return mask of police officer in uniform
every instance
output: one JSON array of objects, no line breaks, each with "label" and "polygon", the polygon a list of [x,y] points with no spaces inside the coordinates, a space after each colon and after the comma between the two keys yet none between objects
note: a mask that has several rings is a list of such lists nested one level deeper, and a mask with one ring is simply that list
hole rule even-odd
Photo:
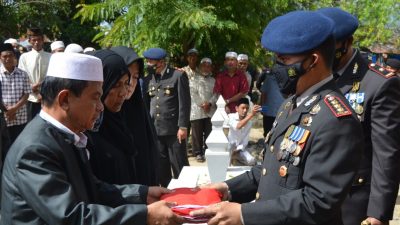
[{"label": "police officer in uniform", "polygon": [[189,165],[186,149],[187,128],[189,124],[190,110],[190,94],[187,74],[167,65],[165,59],[167,55],[166,50],[159,48],[151,48],[144,52],[144,56],[147,61],[147,65],[149,73],[149,81],[147,89],[147,94],[150,99],[150,113],[155,125],[160,151],[160,182],[162,186],[166,187],[172,178],[171,165],[174,177],[177,178],[182,168]]},{"label": "police officer in uniform", "polygon": [[225,182],[210,185],[223,193],[225,198],[238,203],[224,202],[192,213],[192,215],[213,216],[207,224],[240,224],[251,225],[306,224],[341,225],[340,206],[350,188],[359,164],[363,142],[358,136],[363,130],[354,112],[335,84],[331,71],[334,51],[333,22],[329,19],[312,11],[295,11],[273,19],[265,29],[261,41],[264,47],[276,54],[280,69],[272,73],[278,73],[281,91],[292,96],[285,100],[279,110],[272,129],[266,137],[266,147],[262,165],[253,167],[250,171]]},{"label": "police officer in uniform", "polygon": [[337,84],[352,106],[363,126],[365,147],[358,173],[354,180],[351,190],[347,196],[342,208],[343,221],[345,225],[358,225],[365,219],[364,223],[376,225],[387,224],[392,218],[399,187],[400,155],[400,80],[394,74],[375,64],[368,64],[357,50],[352,47],[354,33],[358,26],[358,21],[354,16],[338,8],[326,8],[318,10],[318,12],[332,19],[335,25],[336,50],[334,68],[337,77]]}]

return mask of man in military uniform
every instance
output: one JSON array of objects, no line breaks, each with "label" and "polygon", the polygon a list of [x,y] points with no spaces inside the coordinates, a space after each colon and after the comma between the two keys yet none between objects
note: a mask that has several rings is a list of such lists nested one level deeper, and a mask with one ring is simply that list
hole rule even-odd
[{"label": "man in military uniform", "polygon": [[334,48],[334,40],[331,34],[333,30],[333,21],[312,11],[295,11],[279,17],[271,21],[264,31],[261,42],[265,48],[276,53],[277,59],[281,65],[281,72],[286,69],[287,86],[280,86],[285,93],[293,94],[281,106],[272,129],[267,136],[264,161],[262,165],[253,167],[250,171],[225,182],[209,185],[223,192],[225,198],[237,203],[224,202],[192,213],[194,215],[214,216],[207,224],[242,224],[251,225],[306,224],[341,225],[340,206],[346,195],[356,173],[363,144],[361,138],[356,138],[362,131],[359,121],[344,97],[337,88],[332,78],[332,64]]},{"label": "man in military uniform", "polygon": [[351,190],[343,204],[342,211],[343,221],[345,225],[359,224],[365,219],[374,225],[387,224],[392,217],[399,186],[400,156],[400,82],[399,78],[377,65],[367,63],[361,56],[359,51],[352,47],[354,33],[358,26],[358,21],[354,16],[338,8],[325,8],[318,10],[319,13],[333,19],[335,26],[336,50],[334,68],[337,77],[337,84],[352,106],[363,126],[365,147],[358,173],[354,180]]},{"label": "man in military uniform", "polygon": [[154,122],[158,139],[160,151],[160,182],[162,186],[167,187],[172,177],[171,170],[171,165],[173,172],[174,178],[177,178],[182,168],[189,165],[186,149],[187,128],[189,124],[190,110],[190,97],[188,79],[186,74],[167,65],[165,59],[167,55],[166,50],[159,48],[151,48],[144,52],[144,57],[146,58],[150,79],[147,90],[148,97],[150,98],[150,114]]}]

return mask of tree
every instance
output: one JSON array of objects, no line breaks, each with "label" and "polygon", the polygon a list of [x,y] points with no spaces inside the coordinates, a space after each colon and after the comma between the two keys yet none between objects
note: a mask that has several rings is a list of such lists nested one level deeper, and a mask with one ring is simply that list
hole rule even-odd
[{"label": "tree", "polygon": [[0,1],[0,20],[2,21],[0,24],[0,35],[4,38],[23,36],[29,27],[38,27],[42,28],[47,37],[52,40],[57,39],[65,41],[66,43],[75,42],[84,45],[91,45],[93,37],[95,36],[97,32],[94,28],[95,24],[90,22],[90,23],[81,24],[79,20],[74,20],[73,17],[77,10],[75,5],[85,3],[94,3],[94,0],[89,1],[77,0],[7,0],[5,1]]},{"label": "tree", "polygon": [[190,48],[195,47],[199,49],[202,55],[210,56],[221,63],[224,53],[229,50],[246,53],[252,56],[259,56],[264,54],[260,47],[260,35],[269,20],[274,17],[287,11],[295,9],[295,2],[304,2],[283,0],[269,1],[249,0],[244,4],[238,1],[221,0],[217,1],[201,0],[140,0],[136,1],[124,0],[119,1],[111,0],[106,0],[102,2],[90,5],[86,4],[79,5],[80,9],[76,15],[83,21],[95,21],[99,23],[106,20],[111,26],[105,28],[96,36],[96,40],[103,46],[112,45],[125,45],[133,47],[140,52],[148,48],[157,46],[167,49],[174,61],[183,62],[182,55]]}]

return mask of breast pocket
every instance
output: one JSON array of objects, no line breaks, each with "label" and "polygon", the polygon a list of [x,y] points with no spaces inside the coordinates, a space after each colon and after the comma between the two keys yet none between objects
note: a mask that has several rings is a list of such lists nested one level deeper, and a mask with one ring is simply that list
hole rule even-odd
[{"label": "breast pocket", "polygon": [[171,96],[175,95],[176,91],[176,89],[174,85],[172,84],[165,84],[167,85],[163,85],[163,94],[166,96]]},{"label": "breast pocket", "polygon": [[[301,184],[302,168],[297,167],[290,164],[286,164],[281,166],[280,170],[286,170],[286,176],[282,176],[282,174],[279,175],[281,175],[281,179],[279,183],[279,185],[285,188],[294,190],[299,188]],[[282,169],[282,167],[284,167],[287,169]]]}]

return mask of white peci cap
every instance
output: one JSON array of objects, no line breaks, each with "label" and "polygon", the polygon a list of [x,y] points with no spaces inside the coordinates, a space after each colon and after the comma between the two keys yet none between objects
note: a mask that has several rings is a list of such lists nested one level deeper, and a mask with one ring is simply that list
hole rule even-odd
[{"label": "white peci cap", "polygon": [[86,47],[83,51],[83,53],[91,52],[92,51],[96,51],[96,49],[92,47]]},{"label": "white peci cap", "polygon": [[78,44],[72,43],[68,45],[66,46],[68,47],[66,47],[64,52],[67,53],[83,53],[83,48]]},{"label": "white peci cap", "polygon": [[55,41],[49,46],[51,47],[51,51],[53,51],[60,48],[65,48],[65,46],[63,42],[64,41]]},{"label": "white peci cap", "polygon": [[225,58],[236,58],[236,60],[238,56],[236,52],[228,52],[225,54]]},{"label": "white peci cap", "polygon": [[10,43],[8,44],[18,44],[18,41],[17,40],[13,38],[10,38],[6,40],[5,39],[4,44]]},{"label": "white peci cap", "polygon": [[57,77],[59,78],[80,80],[93,81],[103,81],[103,68],[102,63],[100,59],[96,57],[88,55],[76,53],[61,53],[57,54],[54,54],[51,56],[47,73],[47,76]]},{"label": "white peci cap", "polygon": [[239,62],[240,61],[244,60],[248,61],[249,58],[248,57],[246,54],[239,54],[237,58]]},{"label": "white peci cap", "polygon": [[200,62],[200,64],[205,63],[207,63],[212,64],[212,60],[210,58],[204,57],[206,58],[202,58]]}]

